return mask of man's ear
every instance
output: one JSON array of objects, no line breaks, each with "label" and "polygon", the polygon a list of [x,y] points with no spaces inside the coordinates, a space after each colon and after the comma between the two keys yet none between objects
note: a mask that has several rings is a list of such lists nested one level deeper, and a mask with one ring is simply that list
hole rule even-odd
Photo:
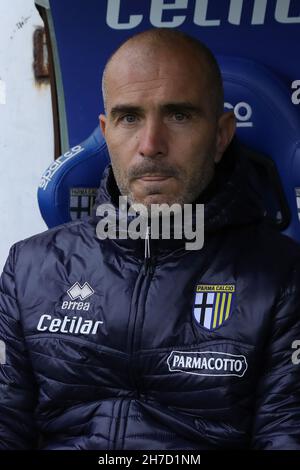
[{"label": "man's ear", "polygon": [[215,163],[219,163],[225,151],[233,138],[236,128],[236,123],[235,116],[233,111],[227,111],[229,112],[224,112],[221,116],[218,121],[217,138],[216,149],[215,160],[214,158]]},{"label": "man's ear", "polygon": [[101,130],[104,137],[105,137],[106,125],[106,116],[104,114],[100,114],[99,117],[99,121]]}]

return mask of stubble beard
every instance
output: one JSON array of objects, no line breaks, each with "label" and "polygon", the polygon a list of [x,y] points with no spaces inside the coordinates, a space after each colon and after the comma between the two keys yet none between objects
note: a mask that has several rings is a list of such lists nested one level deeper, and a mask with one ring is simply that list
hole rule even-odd
[{"label": "stubble beard", "polygon": [[117,185],[122,196],[126,196],[129,206],[133,206],[136,204],[143,204],[149,212],[152,204],[157,204],[157,195],[159,200],[159,204],[167,203],[170,207],[173,204],[178,204],[182,207],[186,204],[193,203],[207,187],[213,178],[215,170],[214,158],[211,155],[205,158],[206,163],[196,171],[194,171],[190,177],[186,174],[180,174],[179,177],[183,189],[179,194],[167,195],[164,197],[159,196],[163,193],[158,192],[157,187],[154,182],[152,189],[150,184],[148,190],[148,195],[146,192],[143,198],[136,198],[136,197],[130,188],[130,183],[132,180],[119,166],[112,163],[113,172]]}]

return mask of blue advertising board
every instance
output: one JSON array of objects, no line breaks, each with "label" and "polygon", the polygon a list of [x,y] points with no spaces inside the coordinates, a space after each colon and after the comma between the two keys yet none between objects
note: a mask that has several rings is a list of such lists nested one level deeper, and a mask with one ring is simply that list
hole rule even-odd
[{"label": "blue advertising board", "polygon": [[259,63],[264,64],[277,74],[292,89],[293,82],[300,78],[300,0],[49,0],[56,39],[64,93],[69,145],[73,146],[87,137],[97,124],[99,112],[103,110],[101,91],[101,74],[106,61],[119,44],[135,33],[154,27],[175,27],[202,40],[218,55],[228,55],[253,59]]}]

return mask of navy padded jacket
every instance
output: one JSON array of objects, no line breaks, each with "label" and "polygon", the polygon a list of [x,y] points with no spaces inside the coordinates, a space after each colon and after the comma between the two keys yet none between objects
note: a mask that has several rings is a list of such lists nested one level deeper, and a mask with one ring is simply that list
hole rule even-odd
[{"label": "navy padded jacket", "polygon": [[[300,338],[300,258],[298,245],[265,225],[248,176],[249,168],[243,159],[230,157],[231,166],[225,162],[220,167],[205,208],[205,241],[202,250],[186,251],[183,240],[150,240],[150,259],[144,260],[144,240],[121,239],[100,241],[96,234],[97,217],[71,222],[17,243],[12,248],[0,282],[0,328],[1,354],[0,391],[0,449],[167,449],[300,449],[300,367],[292,363],[292,342]],[[110,165],[104,174],[97,203],[115,203],[118,192]]]}]

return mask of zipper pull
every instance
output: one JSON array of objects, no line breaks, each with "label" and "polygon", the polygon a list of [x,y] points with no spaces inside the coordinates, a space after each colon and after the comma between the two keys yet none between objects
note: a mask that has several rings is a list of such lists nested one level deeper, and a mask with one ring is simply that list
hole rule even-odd
[{"label": "zipper pull", "polygon": [[145,276],[147,272],[150,267],[150,272],[152,272],[151,260],[150,245],[150,228],[148,225],[147,227],[145,239],[144,261],[143,270]]}]

